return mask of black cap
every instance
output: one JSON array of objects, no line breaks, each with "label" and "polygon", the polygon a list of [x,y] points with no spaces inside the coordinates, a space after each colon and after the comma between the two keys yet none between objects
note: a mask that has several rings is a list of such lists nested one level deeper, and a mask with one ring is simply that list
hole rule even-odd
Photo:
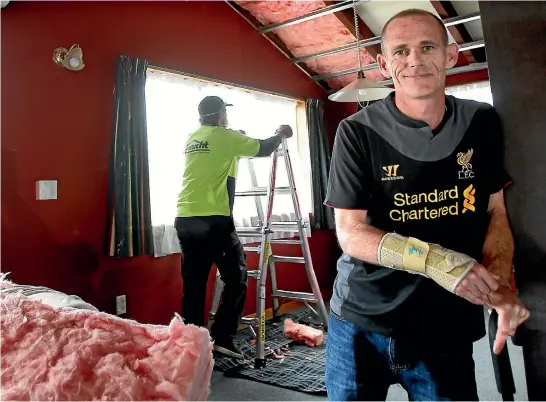
[{"label": "black cap", "polygon": [[225,103],[220,97],[216,96],[206,96],[200,103],[198,107],[199,115],[202,116],[206,116],[213,115],[219,113],[221,109],[227,106],[233,106],[233,105]]}]

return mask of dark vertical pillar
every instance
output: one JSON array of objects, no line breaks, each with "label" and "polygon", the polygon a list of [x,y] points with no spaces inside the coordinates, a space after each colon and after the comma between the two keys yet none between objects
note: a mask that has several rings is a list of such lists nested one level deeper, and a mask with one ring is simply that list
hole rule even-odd
[{"label": "dark vertical pillar", "polygon": [[528,388],[529,400],[546,400],[546,42],[546,1],[479,1],[494,104],[503,119],[506,138],[505,152],[507,168],[515,183],[506,190],[507,207],[516,243],[515,265],[517,286],[522,299],[531,311],[531,318],[519,333],[516,342],[523,346]]}]

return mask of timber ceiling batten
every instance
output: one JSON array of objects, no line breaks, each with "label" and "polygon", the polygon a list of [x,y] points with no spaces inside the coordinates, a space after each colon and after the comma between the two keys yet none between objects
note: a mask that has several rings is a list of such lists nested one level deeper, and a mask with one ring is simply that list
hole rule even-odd
[{"label": "timber ceiling batten", "polygon": [[[350,17],[352,7],[355,3],[359,9],[358,29],[360,40],[360,54],[364,75],[367,80],[385,85],[393,85],[391,80],[386,81],[377,68],[375,61],[376,56],[380,51],[380,31],[389,16],[405,8],[421,8],[439,15],[450,34],[450,38],[459,44],[460,55],[456,68],[448,71],[448,75],[458,74],[487,69],[483,37],[481,29],[479,8],[477,2],[469,1],[456,7],[449,1],[427,1],[415,0],[409,1],[407,7],[402,7],[401,2],[388,2],[368,0],[319,1],[225,0],[230,6],[299,68],[311,79],[328,92],[335,92],[356,80],[359,69],[358,59],[353,52],[357,49],[354,19]],[[469,30],[462,24],[468,24]]]},{"label": "timber ceiling batten", "polygon": [[[353,43],[356,39],[353,33],[348,27],[346,17],[342,10],[337,13],[332,13],[291,25],[280,27],[271,32],[280,39],[295,58],[303,57]],[[332,2],[318,1],[314,2],[262,1],[248,1],[240,0],[234,2],[247,11],[265,27],[281,24],[292,19],[304,16],[336,4]],[[299,63],[317,75],[326,74],[336,71],[352,69],[358,70],[358,61],[353,52],[343,52],[319,58],[316,58]],[[346,75],[325,80],[330,88],[334,90],[340,89],[351,82],[356,78],[356,74]],[[360,49],[363,65],[374,63],[375,59],[367,49]],[[376,70],[367,72],[365,77],[375,82],[382,79],[380,72]],[[351,6],[352,2],[340,2],[347,3]]]},{"label": "timber ceiling batten", "polygon": [[[458,65],[462,65],[470,63],[483,62],[486,60],[485,52],[485,48],[477,48],[462,52],[459,55]],[[462,44],[467,42],[471,42],[474,40],[462,23],[458,25],[450,26],[446,27],[450,33],[458,44]],[[433,6],[440,16],[441,18],[445,19],[457,17],[458,15],[450,1],[431,1]]]}]

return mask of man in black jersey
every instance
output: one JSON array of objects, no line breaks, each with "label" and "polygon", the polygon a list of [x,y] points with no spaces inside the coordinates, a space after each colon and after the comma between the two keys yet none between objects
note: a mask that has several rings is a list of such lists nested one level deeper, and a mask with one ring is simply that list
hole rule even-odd
[{"label": "man in black jersey", "polygon": [[505,211],[503,190],[511,181],[503,166],[502,126],[495,109],[489,105],[445,96],[445,69],[455,66],[458,55],[457,44],[448,45],[448,35],[443,23],[434,15],[422,10],[408,10],[394,16],[384,27],[382,35],[382,54],[377,58],[383,76],[394,79],[395,92],[341,122],[335,139],[326,204],[335,209],[337,237],[344,252],[339,261],[332,300],[326,363],[326,383],[330,400],[384,400],[391,383],[400,383],[407,391],[411,400],[478,400],[473,357],[473,342],[485,336],[483,304],[498,310],[499,320],[495,352],[499,353],[507,339],[530,314],[513,292],[512,276],[513,240]]}]

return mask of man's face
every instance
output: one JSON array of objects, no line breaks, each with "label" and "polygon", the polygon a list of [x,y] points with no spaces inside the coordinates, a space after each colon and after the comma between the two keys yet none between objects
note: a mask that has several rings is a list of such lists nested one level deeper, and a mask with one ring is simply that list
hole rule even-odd
[{"label": "man's face", "polygon": [[430,16],[409,16],[395,19],[389,25],[383,38],[384,48],[384,54],[378,56],[378,64],[383,75],[387,78],[393,78],[396,93],[403,94],[409,98],[420,99],[428,98],[444,88],[445,84],[445,69],[453,67],[457,61],[458,53],[457,44],[452,44],[446,48],[442,29],[436,21]]}]

